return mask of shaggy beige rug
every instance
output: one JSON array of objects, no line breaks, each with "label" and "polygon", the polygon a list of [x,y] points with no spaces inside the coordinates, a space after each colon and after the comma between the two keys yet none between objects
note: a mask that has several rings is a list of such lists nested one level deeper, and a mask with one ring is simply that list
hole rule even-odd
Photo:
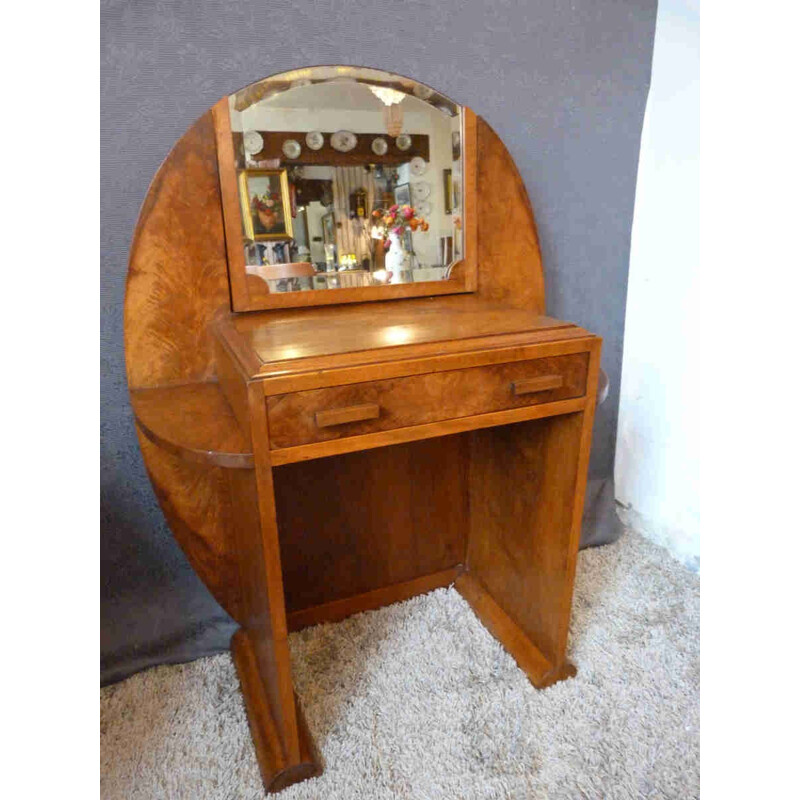
[{"label": "shaggy beige rug", "polygon": [[[691,798],[699,796],[699,579],[655,545],[628,531],[618,543],[580,553],[570,649],[579,676],[538,692],[453,589],[444,589],[336,624],[313,627],[290,636],[295,684],[326,766],[322,777],[285,789],[280,800],[377,800],[406,797],[415,800],[540,799]],[[249,800],[264,797],[234,669],[227,653],[184,665],[157,667],[101,691],[101,789],[104,800],[168,798]]]}]

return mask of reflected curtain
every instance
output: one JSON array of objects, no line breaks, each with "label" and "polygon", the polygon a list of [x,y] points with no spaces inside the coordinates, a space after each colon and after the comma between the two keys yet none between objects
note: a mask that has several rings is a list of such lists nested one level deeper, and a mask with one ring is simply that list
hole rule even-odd
[{"label": "reflected curtain", "polygon": [[[374,205],[376,188],[373,175],[362,167],[335,167],[333,181],[334,212],[337,223],[336,232],[337,255],[354,254],[360,263],[365,258],[371,259],[371,247],[369,215]],[[363,219],[350,217],[349,199],[351,194],[360,189],[365,190],[367,198],[366,207],[367,216]]]}]

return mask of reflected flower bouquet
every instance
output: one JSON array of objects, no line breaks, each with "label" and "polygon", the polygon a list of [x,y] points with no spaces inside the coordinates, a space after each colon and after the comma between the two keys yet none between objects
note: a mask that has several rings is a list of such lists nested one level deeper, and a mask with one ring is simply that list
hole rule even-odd
[{"label": "reflected flower bouquet", "polygon": [[424,218],[417,216],[416,211],[412,206],[406,204],[401,206],[396,204],[384,209],[377,209],[372,212],[373,224],[373,235],[377,238],[384,238],[384,249],[388,250],[391,245],[389,235],[394,232],[400,239],[406,231],[429,230],[429,225]]}]

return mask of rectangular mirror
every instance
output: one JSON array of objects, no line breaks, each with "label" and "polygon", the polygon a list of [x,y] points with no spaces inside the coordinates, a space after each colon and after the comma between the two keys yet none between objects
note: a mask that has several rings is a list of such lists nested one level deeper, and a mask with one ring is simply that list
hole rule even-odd
[{"label": "rectangular mirror", "polygon": [[[465,259],[465,174],[465,109],[417,81],[372,69],[349,67],[315,67],[267,78],[226,98],[227,108],[215,108],[230,269],[243,268],[248,297],[238,303],[233,275],[234,310],[342,301],[318,294],[357,288],[371,291],[348,294],[346,300],[470,291],[464,269],[453,275],[454,267]],[[264,297],[311,292],[307,298],[263,303]]]}]

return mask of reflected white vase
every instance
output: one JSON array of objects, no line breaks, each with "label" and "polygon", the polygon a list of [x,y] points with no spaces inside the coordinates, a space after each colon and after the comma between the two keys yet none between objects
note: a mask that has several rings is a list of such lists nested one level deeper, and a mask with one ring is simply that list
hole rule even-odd
[{"label": "reflected white vase", "polygon": [[390,249],[386,252],[385,263],[385,269],[392,274],[389,283],[401,283],[401,271],[408,269],[408,255],[404,248],[398,235],[393,232],[389,232]]}]

